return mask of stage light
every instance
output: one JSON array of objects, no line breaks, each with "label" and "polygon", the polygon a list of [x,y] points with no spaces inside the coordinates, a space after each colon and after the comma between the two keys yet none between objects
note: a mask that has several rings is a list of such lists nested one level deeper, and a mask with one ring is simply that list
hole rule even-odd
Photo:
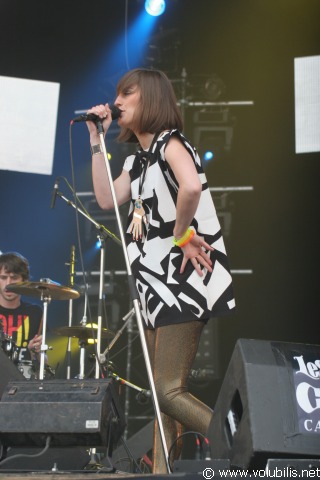
[{"label": "stage light", "polygon": [[226,88],[224,83],[220,77],[219,77],[215,74],[213,74],[213,75],[205,79],[204,83],[202,87],[202,92],[207,100],[216,101],[222,97],[225,92]]},{"label": "stage light", "polygon": [[165,0],[146,0],[145,5],[145,9],[148,14],[154,16],[159,16],[163,14],[165,10],[166,6],[166,4]]},{"label": "stage light", "polygon": [[208,150],[204,152],[203,156],[203,160],[206,162],[212,160],[214,157],[214,152],[210,150]]}]

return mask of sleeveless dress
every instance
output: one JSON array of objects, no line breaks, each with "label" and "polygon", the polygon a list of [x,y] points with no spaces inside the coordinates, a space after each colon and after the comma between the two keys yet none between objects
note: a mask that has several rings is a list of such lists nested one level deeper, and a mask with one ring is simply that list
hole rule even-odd
[{"label": "sleeveless dress", "polygon": [[[178,130],[169,130],[161,133],[154,145],[152,158],[146,171],[141,194],[147,219],[145,233],[140,241],[134,241],[129,229],[133,217],[134,201],[139,197],[139,184],[141,187],[141,169],[139,152],[126,158],[123,168],[129,173],[131,180],[131,197],[126,234],[127,251],[140,299],[141,312],[146,328],[155,328],[171,324],[199,320],[207,320],[211,317],[218,317],[232,312],[235,307],[232,283],[225,247],[220,226],[205,175],[202,168],[200,159],[195,149]],[[204,275],[200,277],[189,260],[183,273],[179,273],[183,256],[181,249],[173,244],[173,230],[175,225],[178,184],[171,169],[165,158],[165,148],[172,135],[177,136],[193,158],[202,186],[202,191],[197,210],[191,225],[214,249],[210,254],[213,269],[211,273],[202,267]]]}]

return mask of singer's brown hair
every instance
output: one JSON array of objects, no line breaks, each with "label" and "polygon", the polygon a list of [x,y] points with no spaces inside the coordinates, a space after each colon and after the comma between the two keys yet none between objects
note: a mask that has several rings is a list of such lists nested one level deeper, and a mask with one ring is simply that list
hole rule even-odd
[{"label": "singer's brown hair", "polygon": [[[117,87],[117,94],[122,93],[132,87],[137,86],[140,92],[140,104],[135,114],[135,127],[139,133],[159,133],[165,130],[172,129],[177,129],[182,132],[183,127],[183,123],[180,110],[177,105],[177,101],[175,93],[171,83],[165,73],[159,70],[139,69],[128,71],[120,80]],[[124,142],[137,142],[137,138],[131,129],[122,127],[117,140]]]}]

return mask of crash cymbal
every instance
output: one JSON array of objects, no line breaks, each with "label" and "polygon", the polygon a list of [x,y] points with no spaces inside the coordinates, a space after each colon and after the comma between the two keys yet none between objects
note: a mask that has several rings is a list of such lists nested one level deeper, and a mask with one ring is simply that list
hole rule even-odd
[{"label": "crash cymbal", "polygon": [[[68,326],[64,327],[61,327],[53,330],[53,332],[59,335],[67,337],[73,337],[85,340],[93,338],[93,333],[91,327],[74,326]],[[106,328],[102,328],[101,333],[101,338],[112,338],[116,335]],[[94,333],[95,339],[97,336],[97,329],[94,329]]]},{"label": "crash cymbal", "polygon": [[75,299],[81,296],[79,292],[66,286],[61,285],[55,282],[21,282],[19,283],[11,284],[6,287],[6,291],[17,293],[21,295],[32,296],[40,298],[48,297],[54,300],[66,300]]}]

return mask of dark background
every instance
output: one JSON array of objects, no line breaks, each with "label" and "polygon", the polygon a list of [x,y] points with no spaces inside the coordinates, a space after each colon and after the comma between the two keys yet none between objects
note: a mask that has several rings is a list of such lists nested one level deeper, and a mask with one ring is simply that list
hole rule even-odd
[{"label": "dark background", "polygon": [[[221,99],[228,101],[253,101],[253,106],[232,106],[227,114],[233,125],[232,151],[222,153],[206,168],[210,187],[233,186],[253,186],[253,191],[228,193],[223,213],[231,214],[231,229],[225,235],[232,270],[251,269],[251,274],[234,274],[237,313],[229,318],[216,320],[208,335],[210,347],[200,347],[214,353],[215,377],[192,383],[191,388],[213,407],[227,365],[238,337],[319,344],[319,286],[318,187],[320,168],[320,153],[295,155],[294,92],[294,58],[320,54],[319,0],[168,0],[166,13],[155,21],[152,30],[141,28],[132,32],[130,28],[143,9],[143,1],[106,0],[54,2],[3,0],[0,7],[0,75],[61,83],[53,172],[52,176],[0,171],[1,228],[0,250],[18,250],[30,260],[33,282],[47,276],[63,284],[69,284],[69,266],[71,246],[76,245],[77,271],[82,271],[81,252],[85,270],[99,270],[99,251],[93,253],[96,233],[84,218],[76,218],[75,210],[58,198],[54,209],[50,209],[51,195],[55,178],[62,175],[74,184],[77,192],[92,192],[90,151],[85,123],[72,126],[73,179],[70,157],[69,124],[77,109],[86,109],[97,103],[114,100],[116,80],[130,67],[149,66],[164,69],[173,81],[179,100],[206,101],[201,86],[202,79],[216,73],[223,81],[225,90]],[[110,353],[117,373],[144,388],[148,388],[138,335],[133,324],[132,343],[126,331]],[[51,301],[48,313],[48,343],[55,348],[49,354],[49,361],[60,377],[65,375],[64,359],[67,339],[56,335],[52,330],[68,324],[68,301]],[[117,331],[123,324],[121,318],[131,307],[124,274],[107,278],[106,309],[109,328]],[[106,248],[106,270],[124,270],[121,248],[108,240]],[[109,138],[109,149],[113,156],[111,164],[114,175],[120,170],[123,156],[129,149],[114,142],[116,124]],[[102,215],[89,201],[93,197],[82,197],[97,219],[116,234],[117,227],[112,214]],[[150,404],[141,407],[130,389],[130,413],[133,417],[152,412]],[[185,131],[192,139],[195,131],[194,107],[185,108]],[[83,297],[73,304],[73,324],[78,325],[83,315]],[[95,319],[97,300],[97,289],[91,288],[90,311]],[[73,340],[73,376],[78,373],[78,344]],[[59,188],[71,200],[73,195],[62,180]],[[144,423],[133,420],[128,426],[133,431]],[[130,342],[133,352],[128,362],[127,347]],[[37,121],[30,111],[30,121],[37,129]],[[127,52],[125,48],[125,32],[129,39]],[[215,194],[217,205],[222,201],[221,195]],[[78,276],[75,283],[81,287],[82,277]],[[182,80],[184,70],[187,76],[184,84]]]}]

